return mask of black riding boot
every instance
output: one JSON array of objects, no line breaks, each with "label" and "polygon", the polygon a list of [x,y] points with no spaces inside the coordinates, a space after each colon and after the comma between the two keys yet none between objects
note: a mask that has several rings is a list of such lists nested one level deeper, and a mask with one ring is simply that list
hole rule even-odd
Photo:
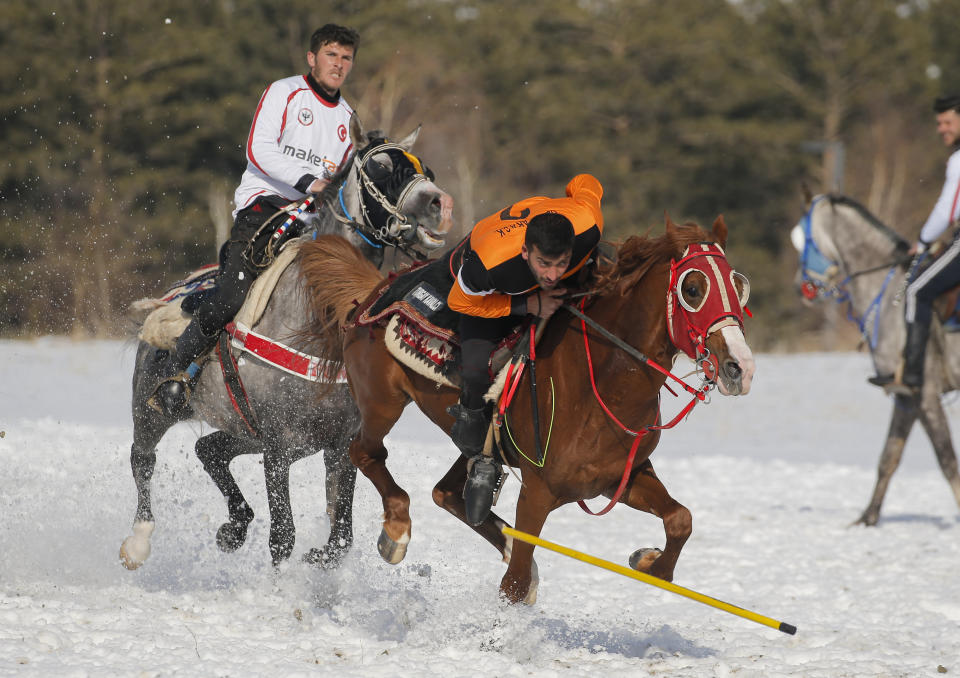
[{"label": "black riding boot", "polygon": [[487,407],[468,408],[461,402],[447,410],[456,418],[451,431],[451,438],[462,454],[470,460],[468,475],[463,492],[467,522],[471,525],[476,526],[483,522],[489,514],[493,500],[493,495],[500,478],[501,472],[499,466],[493,459],[482,454],[483,447],[490,424],[490,415]]},{"label": "black riding boot", "polygon": [[454,443],[465,457],[470,458],[481,453],[490,421],[485,407],[473,409],[467,407],[460,402],[448,409],[449,413],[455,417],[455,421],[451,429],[450,434]]},{"label": "black riding boot", "polygon": [[924,379],[924,368],[926,348],[929,337],[929,326],[915,322],[907,325],[907,336],[903,355],[904,365],[901,380],[902,385],[914,393],[920,392]]},{"label": "black riding boot", "polygon": [[194,361],[209,350],[216,341],[217,333],[210,337],[204,333],[194,317],[178,339],[175,348],[160,366],[159,375],[161,380],[153,395],[148,400],[148,405],[158,411],[169,416],[176,416],[183,412],[188,403],[200,369],[193,365]]}]

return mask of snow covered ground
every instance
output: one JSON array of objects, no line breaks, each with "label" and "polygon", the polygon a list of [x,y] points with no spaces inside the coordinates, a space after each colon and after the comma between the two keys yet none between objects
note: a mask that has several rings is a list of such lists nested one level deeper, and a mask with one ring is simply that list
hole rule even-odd
[{"label": "snow covered ground", "polygon": [[[538,676],[843,677],[960,675],[960,515],[925,437],[916,429],[890,489],[878,529],[850,527],[869,498],[892,403],[864,381],[870,364],[863,354],[760,355],[753,393],[737,400],[718,396],[664,436],[653,462],[669,491],[694,512],[694,532],[678,565],[676,583],[798,627],[794,637],[545,550],[536,552],[542,582],[535,607],[508,607],[498,600],[497,587],[504,568],[490,547],[431,503],[430,489],[452,460],[453,447],[411,407],[389,440],[392,470],[412,496],[413,538],[405,562],[389,567],[376,553],[380,508],[374,489],[362,476],[357,483],[355,547],[339,572],[317,571],[298,562],[299,555],[326,539],[321,457],[312,457],[292,467],[292,492],[298,539],[293,561],[276,571],[269,564],[263,470],[256,458],[239,458],[232,466],[256,513],[246,545],[235,554],[219,553],[213,535],[227,513],[221,498],[192,453],[200,425],[179,425],[160,443],[153,485],[157,527],[149,562],[135,573],[121,568],[116,554],[131,525],[136,498],[128,458],[132,430],[127,405],[134,351],[128,342],[0,341],[0,676]],[[572,506],[553,513],[542,537],[621,564],[635,547],[663,545],[660,521],[621,506],[599,519]],[[497,510],[510,519],[518,487],[510,480]],[[960,404],[951,402],[947,409],[956,432]]]}]

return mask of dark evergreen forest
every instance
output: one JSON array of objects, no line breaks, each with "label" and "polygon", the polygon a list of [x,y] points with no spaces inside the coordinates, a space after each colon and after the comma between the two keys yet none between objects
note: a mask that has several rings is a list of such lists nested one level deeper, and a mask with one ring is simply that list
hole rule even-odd
[{"label": "dark evergreen forest", "polygon": [[803,308],[792,287],[796,258],[787,234],[803,213],[803,184],[815,192],[839,190],[859,200],[897,231],[913,239],[940,191],[947,152],[934,132],[933,98],[960,89],[960,0],[554,0],[545,3],[496,0],[285,0],[175,0],[147,3],[110,0],[5,0],[0,7],[0,138],[0,336],[120,336],[128,330],[123,311],[130,300],[157,293],[187,271],[212,260],[229,222],[232,194],[245,165],[244,143],[258,98],[269,81],[306,71],[305,52],[311,31],[329,21],[358,29],[362,42],[344,94],[366,125],[401,137],[422,122],[418,151],[456,201],[457,237],[484,216],[528,195],[559,195],[573,173],[592,172],[603,184],[608,239],[663,230],[664,215],[708,225],[722,213],[730,227],[729,259],[753,281],[748,338],[757,350],[852,347],[857,338],[832,331],[831,316]]}]

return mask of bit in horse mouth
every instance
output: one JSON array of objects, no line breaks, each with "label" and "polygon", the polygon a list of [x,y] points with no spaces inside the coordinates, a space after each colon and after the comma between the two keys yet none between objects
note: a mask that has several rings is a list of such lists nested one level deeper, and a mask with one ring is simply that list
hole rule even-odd
[{"label": "bit in horse mouth", "polygon": [[445,238],[436,234],[431,230],[424,226],[418,224],[417,233],[421,243],[426,247],[432,249],[439,248],[445,244]]}]

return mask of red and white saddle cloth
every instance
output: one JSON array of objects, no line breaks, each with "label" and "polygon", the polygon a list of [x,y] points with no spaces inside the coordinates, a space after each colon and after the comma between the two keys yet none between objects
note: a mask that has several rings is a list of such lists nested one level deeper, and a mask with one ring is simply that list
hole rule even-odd
[{"label": "red and white saddle cloth", "polygon": [[224,328],[231,338],[231,347],[236,350],[247,353],[274,367],[309,381],[325,383],[346,383],[346,374],[342,369],[337,372],[332,371],[327,361],[297,350],[279,341],[253,331],[242,323],[233,321]]},{"label": "red and white saddle cloth", "polygon": [[[262,315],[281,274],[293,260],[299,247],[299,241],[293,240],[285,246],[273,264],[257,278],[236,318],[225,328],[231,338],[230,346],[233,351],[247,353],[262,361],[286,372],[310,381],[326,383],[346,383],[345,373],[332,374],[324,361],[295,349],[283,343],[252,330]],[[130,313],[135,319],[139,315],[142,322],[139,338],[159,348],[171,349],[192,317],[180,308],[184,296],[213,287],[218,266],[213,264],[201,268],[176,283],[159,298],[140,300],[131,305]]]}]

